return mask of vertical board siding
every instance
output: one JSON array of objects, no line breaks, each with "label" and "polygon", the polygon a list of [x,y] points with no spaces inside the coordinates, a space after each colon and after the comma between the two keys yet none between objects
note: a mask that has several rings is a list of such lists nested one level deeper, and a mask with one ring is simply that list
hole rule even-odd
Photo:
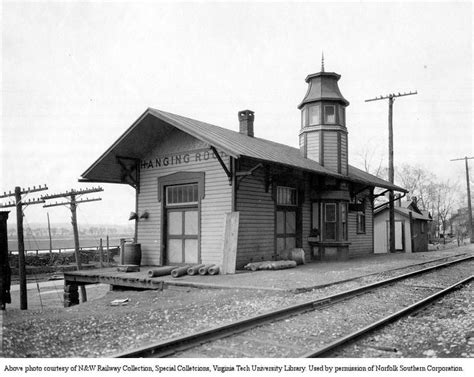
[{"label": "vertical board siding", "polygon": [[365,211],[366,221],[366,232],[363,234],[357,234],[357,212],[351,210],[348,215],[348,231],[349,241],[351,244],[349,247],[349,256],[354,256],[359,255],[370,254],[374,253],[373,240],[373,220],[372,222],[373,214],[372,205],[371,201],[369,197],[369,192],[366,190],[364,193],[367,195]]},{"label": "vertical board siding", "polygon": [[299,143],[300,151],[303,155],[304,154],[305,146],[305,134],[303,133],[302,132],[299,136]]},{"label": "vertical board siding", "polygon": [[336,132],[324,132],[324,144],[323,142],[324,148],[324,166],[327,168],[337,172],[338,164],[338,141]]},{"label": "vertical board siding", "polygon": [[[239,232],[237,254],[237,268],[241,268],[246,264],[252,261],[272,260],[275,252],[275,204],[272,198],[272,192],[271,188],[265,193],[265,184],[264,169],[256,169],[253,174],[245,177],[241,180],[237,190],[236,211],[240,211],[240,217]],[[239,171],[247,171],[253,168],[257,163],[242,159]]]},{"label": "vertical board siding", "polygon": [[348,173],[348,151],[347,138],[347,134],[343,133],[341,133],[341,174],[347,175]]},{"label": "vertical board siding", "polygon": [[310,188],[310,182],[305,182],[304,197],[304,201],[302,205],[301,216],[302,214],[302,247],[305,252],[305,260],[309,262],[312,258],[311,247],[308,242],[308,238],[310,233],[312,224],[311,223],[311,211]]},{"label": "vertical board siding", "polygon": [[[208,148],[202,149],[197,149],[205,146],[202,142],[177,130],[167,137],[166,143],[159,143],[153,151],[143,161],[152,160],[172,152],[187,152],[191,150],[189,163],[141,169],[140,174],[140,192],[138,198],[138,209],[139,215],[146,210],[150,215],[148,219],[139,221],[137,237],[142,249],[142,265],[157,265],[161,263],[163,241],[162,236],[162,202],[158,202],[158,181],[159,177],[182,171],[193,172],[205,172],[205,195],[201,202],[200,213],[201,217],[200,249],[202,263],[222,263],[224,218],[224,214],[231,211],[231,195],[232,191],[226,174],[217,159],[211,157],[205,161],[196,161],[194,157],[196,152],[202,156],[207,152],[213,157],[213,153]],[[229,167],[229,156],[224,156],[223,160]]]},{"label": "vertical board siding", "polygon": [[307,158],[320,162],[320,133],[318,132],[309,132],[305,134],[307,135]]}]

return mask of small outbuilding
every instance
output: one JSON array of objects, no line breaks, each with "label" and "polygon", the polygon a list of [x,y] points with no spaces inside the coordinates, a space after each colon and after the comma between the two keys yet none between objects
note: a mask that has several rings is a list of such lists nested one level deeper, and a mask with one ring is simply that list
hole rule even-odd
[{"label": "small outbuilding", "polygon": [[[395,252],[417,252],[428,251],[430,223],[432,220],[431,215],[426,211],[420,210],[417,205],[416,196],[407,201],[397,200],[394,208],[395,216]],[[389,208],[387,203],[374,210],[374,228],[375,236],[374,249],[375,253],[389,253]]]},{"label": "small outbuilding", "polygon": [[298,108],[301,112],[301,124],[295,124],[295,133],[299,138],[299,149],[257,137],[253,111],[245,110],[238,112],[239,132],[149,107],[103,155],[82,174],[83,181],[128,184],[136,188],[136,242],[141,243],[142,265],[171,265],[208,263],[227,264],[227,271],[242,268],[246,263],[267,260],[278,260],[284,252],[294,248],[303,249],[307,260],[333,258],[341,259],[374,252],[373,212],[374,188],[378,187],[401,192],[406,190],[350,165],[348,161],[348,134],[345,109],[350,104],[342,95],[338,86],[339,74],[322,70],[306,77],[307,91]]}]

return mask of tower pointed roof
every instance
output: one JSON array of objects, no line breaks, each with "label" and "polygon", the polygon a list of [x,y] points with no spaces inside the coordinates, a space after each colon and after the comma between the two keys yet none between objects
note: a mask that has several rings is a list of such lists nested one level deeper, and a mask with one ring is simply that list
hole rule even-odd
[{"label": "tower pointed roof", "polygon": [[337,83],[341,76],[337,73],[324,71],[324,55],[322,54],[321,68],[320,72],[308,75],[305,80],[309,84],[307,92],[302,102],[298,105],[298,109],[301,109],[305,104],[324,100],[337,101],[348,107],[349,102],[344,98],[340,91]]}]

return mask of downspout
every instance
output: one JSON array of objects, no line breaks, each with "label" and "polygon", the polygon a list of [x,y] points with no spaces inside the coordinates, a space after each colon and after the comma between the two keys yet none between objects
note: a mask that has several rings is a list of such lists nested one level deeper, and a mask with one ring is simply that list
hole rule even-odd
[{"label": "downspout", "polygon": [[232,194],[231,203],[231,212],[235,212],[236,210],[236,201],[237,197],[236,182],[236,159],[232,157],[230,157],[231,178],[231,196]]}]

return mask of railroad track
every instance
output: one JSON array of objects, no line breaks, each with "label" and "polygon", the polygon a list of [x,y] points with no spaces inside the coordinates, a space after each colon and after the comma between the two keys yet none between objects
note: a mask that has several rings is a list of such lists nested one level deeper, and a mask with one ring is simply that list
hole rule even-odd
[{"label": "railroad track", "polygon": [[[440,297],[465,284],[473,278],[470,274],[471,268],[465,268],[462,264],[466,262],[472,266],[473,257],[469,256],[386,279],[315,300],[308,301],[203,331],[121,353],[114,356],[119,358],[138,357],[315,357],[322,357],[366,334],[427,305]],[[357,307],[371,303],[375,318],[364,318],[364,324],[358,331],[353,331],[352,324],[359,321],[350,320],[352,316],[357,316]],[[396,310],[391,310],[392,314],[387,316],[387,300],[389,305],[396,306]],[[463,279],[453,284],[453,276],[465,275]],[[440,288],[439,278],[442,274],[444,286]],[[332,317],[339,317],[339,322],[330,321]],[[416,279],[416,285],[409,285],[412,279]],[[408,307],[405,301],[411,301]],[[307,352],[308,348],[316,351]],[[436,271],[438,276],[433,276]]]}]

